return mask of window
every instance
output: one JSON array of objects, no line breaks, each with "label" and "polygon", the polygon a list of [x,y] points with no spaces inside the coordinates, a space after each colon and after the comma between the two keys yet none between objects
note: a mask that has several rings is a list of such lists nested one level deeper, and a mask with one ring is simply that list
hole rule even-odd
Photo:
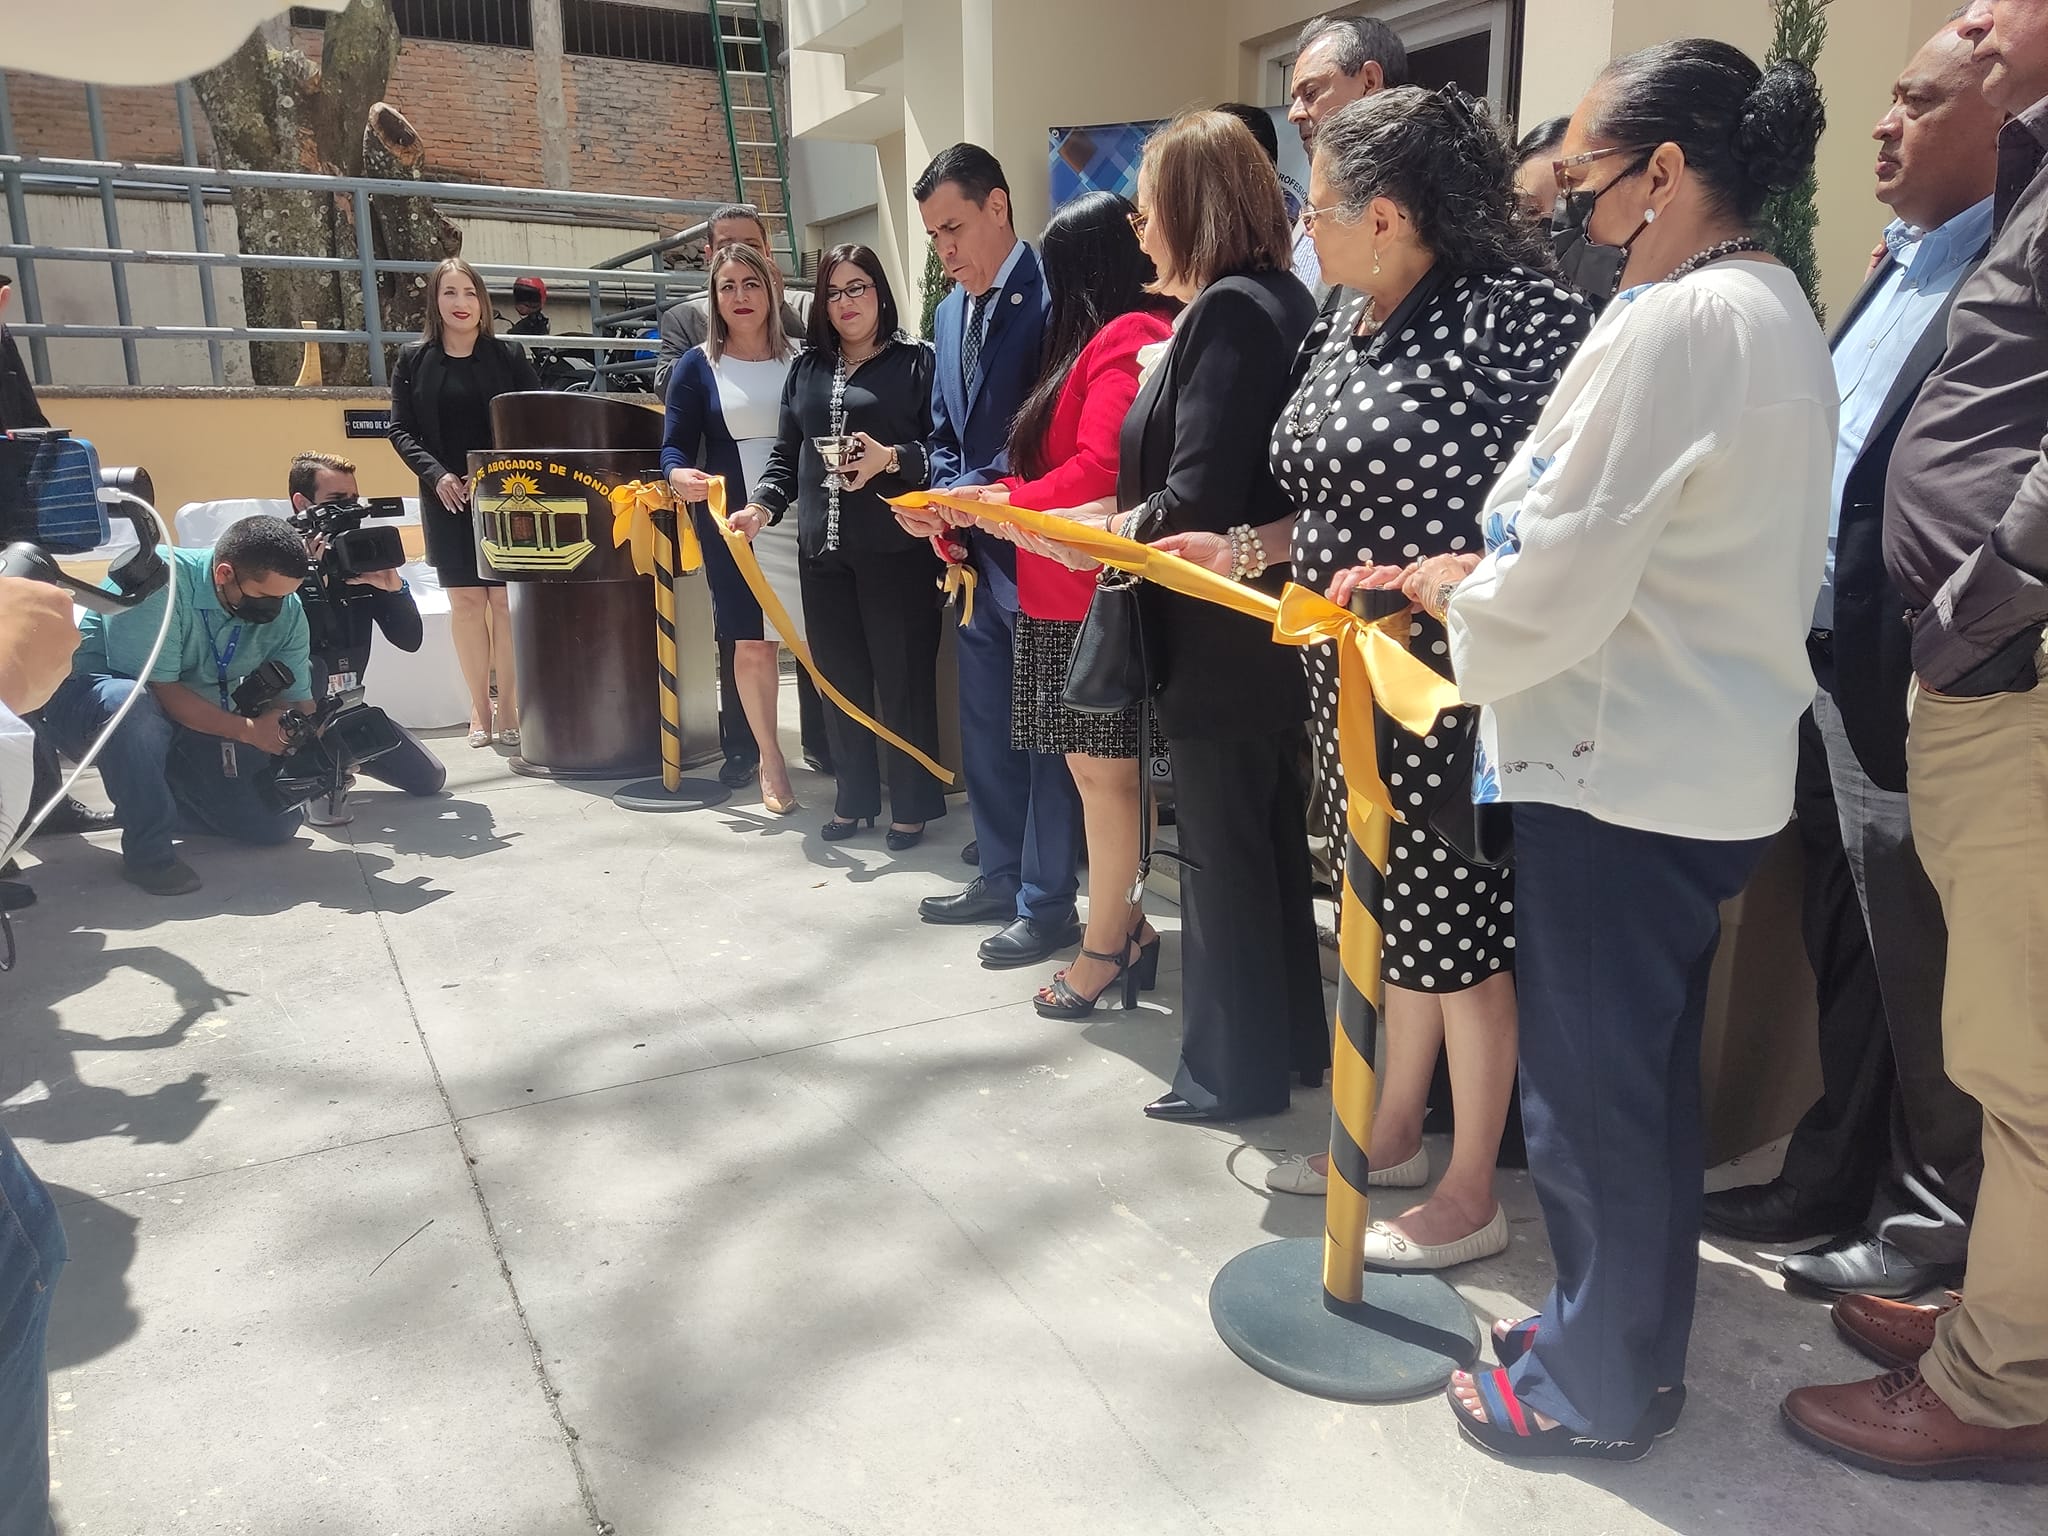
[{"label": "window", "polygon": [[[1408,48],[1411,83],[1433,89],[1455,82],[1471,94],[1489,100],[1497,113],[1504,114],[1509,105],[1511,73],[1508,46],[1511,0],[1383,0],[1380,4],[1343,7],[1346,13],[1378,16],[1392,26]],[[1277,105],[1288,101],[1294,41],[1291,36],[1267,48],[1264,59],[1268,98]]]},{"label": "window", "polygon": [[[563,41],[565,54],[711,70],[717,67],[715,34],[710,10],[686,10],[632,3],[628,0],[562,0]],[[401,38],[523,48],[533,46],[530,0],[390,0]],[[761,44],[729,42],[726,60],[728,68],[759,72],[782,52],[781,27],[767,24],[765,55]],[[292,10],[291,25],[318,30],[326,23],[328,13],[300,7]],[[726,16],[726,30],[752,30],[752,17]]]}]

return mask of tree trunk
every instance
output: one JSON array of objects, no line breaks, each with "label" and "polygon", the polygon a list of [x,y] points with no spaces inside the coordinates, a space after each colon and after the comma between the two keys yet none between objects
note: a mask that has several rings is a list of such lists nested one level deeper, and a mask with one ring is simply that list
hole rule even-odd
[{"label": "tree trunk", "polygon": [[[370,199],[374,246],[380,256],[394,261],[437,261],[460,253],[461,233],[440,214],[429,197],[388,197]],[[365,175],[377,179],[425,181],[425,145],[405,117],[386,102],[373,105],[363,134]],[[384,331],[402,338],[423,328],[428,302],[426,274],[386,273],[379,280]]]},{"label": "tree trunk", "polygon": [[[320,63],[295,50],[274,48],[258,31],[229,60],[193,81],[223,168],[354,176],[388,174],[415,180],[423,153],[409,123],[382,103],[400,41],[388,0],[353,0],[324,24]],[[357,258],[354,205],[348,196],[273,190],[240,190],[233,195],[243,252]],[[361,328],[364,296],[357,272],[244,271],[242,284],[249,326],[290,329],[309,319],[328,329]],[[387,233],[377,253],[393,259],[435,259],[459,249],[459,236],[420,199],[376,199],[372,223]],[[297,343],[251,343],[252,374],[258,385],[289,385],[296,378],[302,349]],[[366,348],[328,343],[321,348],[323,371],[329,383],[366,383],[370,376]],[[419,313],[402,305],[386,322],[388,330],[416,328]],[[379,111],[390,119],[380,135],[372,116]],[[403,153],[384,144],[385,137],[413,146]]]}]

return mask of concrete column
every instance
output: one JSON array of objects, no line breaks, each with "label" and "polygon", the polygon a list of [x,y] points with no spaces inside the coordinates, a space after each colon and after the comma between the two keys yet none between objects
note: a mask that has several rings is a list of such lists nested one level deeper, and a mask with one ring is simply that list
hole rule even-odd
[{"label": "concrete column", "polygon": [[539,130],[543,184],[549,188],[566,190],[571,188],[569,127],[564,85],[563,27],[560,0],[531,0],[532,40],[536,82],[535,104]]}]

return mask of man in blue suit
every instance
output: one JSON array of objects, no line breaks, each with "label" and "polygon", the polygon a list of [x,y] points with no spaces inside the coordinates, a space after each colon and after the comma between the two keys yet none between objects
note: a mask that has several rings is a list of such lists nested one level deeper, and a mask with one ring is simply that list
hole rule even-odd
[{"label": "man in blue suit", "polygon": [[[924,899],[919,913],[928,922],[1007,924],[979,947],[980,959],[991,969],[1037,964],[1080,940],[1075,905],[1082,814],[1078,794],[1062,757],[1016,750],[1010,745],[1013,649],[1018,607],[1013,544],[972,531],[965,535],[979,583],[972,624],[960,632],[958,662],[962,751],[982,873],[959,894]],[[987,484],[1009,473],[1006,449],[1013,418],[1039,377],[1048,301],[1037,256],[1013,231],[1007,181],[993,154],[962,143],[938,154],[913,188],[928,232],[955,286],[937,310],[930,463],[934,488]],[[943,526],[906,518],[906,525],[929,533]]]}]

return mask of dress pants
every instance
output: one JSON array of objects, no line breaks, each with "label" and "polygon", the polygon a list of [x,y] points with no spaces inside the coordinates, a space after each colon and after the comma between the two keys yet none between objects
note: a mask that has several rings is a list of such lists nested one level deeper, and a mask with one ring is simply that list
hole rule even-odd
[{"label": "dress pants", "polygon": [[1781,1178],[1811,1203],[1859,1213],[1870,1208],[1885,1158],[1893,1080],[1892,1053],[1871,942],[1845,845],[1845,819],[1835,797],[1828,753],[1816,717],[1819,705],[1799,722],[1794,818],[1803,851],[1802,926],[1805,950],[1815,976],[1822,1093],[1795,1128],[1786,1151]]},{"label": "dress pants", "polygon": [[1921,863],[1906,796],[1872,784],[1857,760],[1833,699],[1823,692],[1812,711],[1825,747],[1847,858],[1868,927],[1894,1064],[1893,1085],[1875,1144],[1884,1156],[1866,1226],[1918,1264],[1963,1264],[1982,1171],[1982,1112],[1978,1103],[1951,1080],[1944,1064],[1941,1019],[1947,957],[1947,932],[1939,899]]},{"label": "dress pants", "polygon": [[49,1435],[45,1339],[55,1284],[67,1257],[65,1237],[52,1199],[4,1131],[0,1131],[0,1536],[50,1536],[48,1439]]},{"label": "dress pants", "polygon": [[972,623],[957,634],[957,660],[961,751],[978,849],[980,875],[992,888],[1017,890],[1017,915],[1055,927],[1071,920],[1075,912],[1083,821],[1079,794],[1063,755],[1022,751],[1011,746],[1015,635],[1018,605],[1014,581],[977,551],[978,589]]},{"label": "dress pants", "polygon": [[1509,1373],[1521,1401],[1584,1434],[1610,1439],[1632,1438],[1656,1389],[1683,1381],[1696,1292],[1702,1194],[1701,1036],[1722,903],[1744,889],[1770,840],[1708,841],[1623,828],[1575,810],[1525,802],[1514,807],[1521,1093],[1531,1176],[1545,1217],[1558,1279],[1543,1305],[1533,1347]]},{"label": "dress pants", "polygon": [[[820,671],[852,702],[935,759],[938,752],[937,656],[942,618],[935,578],[936,563],[927,549],[919,548],[900,553],[863,554],[834,551],[801,560],[800,581],[808,640]],[[827,702],[827,728],[836,774],[836,815],[849,819],[881,815],[879,740]],[[908,824],[923,823],[945,815],[944,791],[930,772],[897,748],[887,750],[891,819]]]},{"label": "dress pants", "polygon": [[1248,1116],[1279,1113],[1290,1103],[1289,1070],[1320,1074],[1330,1063],[1329,1029],[1313,910],[1305,799],[1297,764],[1303,731],[1293,728],[1275,735],[1238,739],[1175,738],[1171,741],[1179,850],[1186,861],[1181,880],[1183,1040],[1172,1090],[1194,1106]]},{"label": "dress pants", "polygon": [[1930,1386],[1963,1421],[2003,1429],[2048,1422],[2048,1284],[2042,1283],[2041,1260],[2048,1251],[2048,649],[2038,658],[2041,686],[2030,692],[1955,699],[1920,692],[1912,705],[1908,748],[1909,792],[1921,853],[1947,919],[1949,971],[1942,1012],[1947,1071],[1983,1105],[1982,1177],[1968,1250],[1968,1276],[1961,1305],[1941,1320],[1921,1370]]}]

